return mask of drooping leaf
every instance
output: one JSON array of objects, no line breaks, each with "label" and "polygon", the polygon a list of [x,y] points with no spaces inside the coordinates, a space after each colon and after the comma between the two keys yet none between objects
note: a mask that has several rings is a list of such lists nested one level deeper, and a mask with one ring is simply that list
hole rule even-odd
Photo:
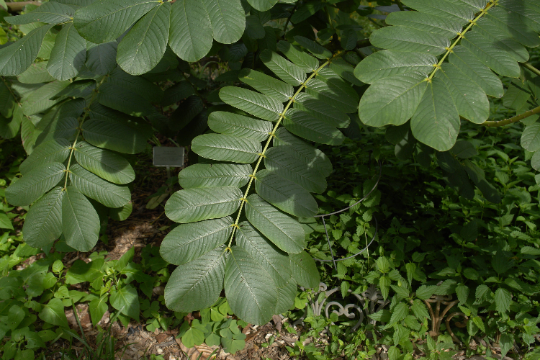
[{"label": "drooping leaf", "polygon": [[54,298],[49,301],[47,305],[44,305],[42,309],[39,314],[39,318],[45,322],[50,324],[68,328],[68,323],[67,318],[64,312],[64,306],[61,299]]},{"label": "drooping leaf", "polygon": [[57,24],[69,22],[74,14],[73,8],[67,5],[56,2],[46,2],[33,10],[22,15],[11,17],[5,17],[4,20],[10,24],[19,25],[27,24],[36,22],[50,24]]},{"label": "drooping leaf", "polygon": [[278,247],[282,250],[288,253],[293,254],[301,252],[305,246],[305,235],[302,226],[294,219],[282,213],[257,195],[254,194],[249,196],[245,205],[246,216],[250,223]]},{"label": "drooping leaf", "polygon": [[285,115],[283,124],[289,132],[305,139],[319,143],[333,145],[339,145],[343,143],[344,139],[344,135],[338,129],[328,122],[316,118],[306,111],[300,111],[297,109],[289,109]]},{"label": "drooping leaf", "polygon": [[267,49],[266,49],[261,52],[260,57],[264,64],[281,79],[285,82],[293,86],[297,86],[301,84],[306,79],[306,75],[303,69],[296,65],[290,62],[278,54]]},{"label": "drooping leaf", "polygon": [[183,189],[203,187],[212,187],[233,186],[241,188],[247,184],[249,180],[249,176],[254,171],[250,165],[232,164],[194,164],[182,170],[179,174],[179,182]]},{"label": "drooping leaf", "polygon": [[54,162],[56,163],[44,164],[35,168],[6,189],[6,197],[9,203],[19,206],[23,206],[30,205],[45,193],[54,187],[65,175],[65,166],[61,163]]},{"label": "drooping leaf", "polygon": [[225,87],[220,90],[219,96],[224,102],[259,118],[270,121],[276,121],[283,110],[283,104],[275,99],[266,96],[250,90],[234,87]]},{"label": "drooping leaf", "polygon": [[315,166],[315,162],[306,162],[306,158],[291,151],[293,147],[287,146],[277,146],[269,149],[266,153],[264,160],[265,168],[271,171],[275,171],[280,176],[296,183],[308,191],[316,193],[321,193],[325,190],[327,185],[325,177]]},{"label": "drooping leaf", "polygon": [[58,99],[53,99],[55,96],[68,86],[69,82],[67,81],[53,81],[24,96],[21,101],[24,115],[29,116],[43,112],[61,101]]},{"label": "drooping leaf", "polygon": [[172,195],[165,205],[165,211],[167,216],[174,221],[182,223],[188,223],[211,219],[219,218],[230,215],[238,209],[241,203],[242,193],[237,187],[230,186],[226,187],[198,188],[186,189],[178,191]]},{"label": "drooping leaf", "polygon": [[208,123],[209,128],[216,132],[242,138],[248,138],[260,142],[266,140],[272,131],[272,124],[266,121],[263,121],[227,112],[216,111],[209,114]]},{"label": "drooping leaf", "polygon": [[301,93],[296,96],[294,104],[294,108],[309,112],[312,115],[320,120],[324,121],[335,127],[342,128],[347,128],[350,123],[350,119],[347,114],[339,109],[330,106],[311,95],[307,93]]},{"label": "drooping leaf", "polygon": [[259,141],[246,138],[238,138],[233,136],[221,134],[204,134],[195,138],[192,143],[192,150],[199,155],[209,159],[234,162],[239,163],[252,163],[257,159],[262,150],[261,145]]},{"label": "drooping leaf", "polygon": [[174,52],[182,59],[191,62],[196,62],[206,55],[210,50],[213,42],[212,33],[212,24],[204,6],[198,0],[179,0],[173,4],[171,12],[170,24],[169,45]]},{"label": "drooping leaf", "polygon": [[301,286],[308,288],[318,289],[320,280],[320,276],[316,266],[315,262],[311,256],[304,251],[297,254],[293,254],[289,255],[291,268],[292,273],[297,283]]},{"label": "drooping leaf", "polygon": [[61,163],[67,159],[70,151],[69,147],[71,145],[69,141],[65,139],[54,139],[43,143],[36,147],[37,151],[35,151],[26,159],[20,164],[20,170],[23,175],[28,173],[36,167],[43,164],[56,162]]},{"label": "drooping leaf", "polygon": [[86,170],[78,164],[76,164],[70,167],[70,178],[72,185],[76,187],[81,193],[93,199],[110,208],[118,208],[123,206],[131,200],[131,194],[129,188],[125,186],[119,186],[111,183]]},{"label": "drooping leaf", "polygon": [[155,7],[159,5],[159,1],[155,0],[136,0],[127,2],[123,0],[99,0],[88,6],[78,9],[75,13],[73,22],[75,27],[84,38],[94,43],[98,44],[108,42],[116,39],[145,14]]},{"label": "drooping leaf", "polygon": [[416,139],[425,144],[439,151],[446,151],[451,149],[455,143],[457,138],[460,126],[460,122],[459,115],[450,95],[443,82],[436,78],[428,85],[423,97],[418,106],[411,120],[411,130]]},{"label": "drooping leaf", "polygon": [[215,303],[219,296],[223,287],[223,281],[225,273],[225,263],[229,254],[220,247],[186,264],[178,266],[173,272],[170,277],[165,288],[165,301],[168,308],[180,312],[190,312],[209,307]]},{"label": "drooping leaf", "polygon": [[89,117],[84,123],[82,127],[82,133],[86,141],[94,146],[124,153],[131,154],[142,152],[147,147],[147,140],[151,134],[150,126],[145,123],[140,119],[130,117],[95,103],[91,108]]},{"label": "drooping leaf", "polygon": [[229,305],[235,314],[245,321],[254,324],[264,324],[270,320],[273,314],[273,311],[277,304],[277,288],[269,273],[263,268],[261,264],[248,253],[244,248],[237,246],[233,246],[226,265],[225,274],[224,285]]},{"label": "drooping leaf", "polygon": [[203,0],[202,5],[206,10],[210,19],[214,39],[220,43],[229,44],[237,42],[241,37],[244,31],[246,25],[245,14],[244,10],[241,4],[240,0]]},{"label": "drooping leaf", "polygon": [[281,210],[292,215],[300,217],[312,217],[317,213],[318,209],[317,203],[308,191],[304,189],[299,185],[289,180],[282,178],[275,173],[267,170],[260,170],[256,176],[255,187],[258,195]]},{"label": "drooping leaf", "polygon": [[164,260],[175,265],[182,265],[190,262],[212,251],[229,240],[233,230],[232,226],[233,222],[232,218],[228,216],[220,219],[208,220],[191,224],[183,224],[173,229],[164,239],[160,248],[160,253]]},{"label": "drooping leaf", "polygon": [[90,201],[73,186],[68,186],[62,200],[62,226],[66,244],[79,251],[89,251],[96,245],[99,235],[100,225],[99,216]]},{"label": "drooping leaf", "polygon": [[250,254],[253,259],[260,264],[271,276],[275,284],[279,287],[283,286],[288,283],[291,276],[290,262],[288,255],[282,252],[266,239],[254,228],[247,222],[241,222],[236,233],[236,244]]},{"label": "drooping leaf", "polygon": [[312,72],[316,70],[319,66],[319,61],[315,58],[308,54],[302,51],[295,46],[286,41],[280,41],[277,45],[277,49],[281,52],[286,55],[288,59],[301,68],[306,72]]},{"label": "drooping leaf", "polygon": [[51,244],[60,237],[62,230],[62,204],[65,193],[61,187],[56,187],[36,202],[30,209],[26,216],[23,228],[24,239],[27,244],[36,248],[42,248]]},{"label": "drooping leaf", "polygon": [[117,288],[113,288],[110,293],[110,300],[111,306],[117,310],[121,313],[134,319],[139,322],[140,303],[136,288],[129,284],[121,286],[117,286]]},{"label": "drooping leaf", "polygon": [[74,152],[75,158],[80,165],[87,170],[99,176],[104,179],[117,184],[126,184],[134,180],[135,176],[134,171],[128,161],[119,155],[109,151],[95,147],[83,141],[76,144]]},{"label": "drooping leaf", "polygon": [[239,80],[249,85],[258,91],[280,102],[286,102],[293,96],[294,88],[289,84],[283,82],[263,73],[250,69],[245,68],[238,75]]},{"label": "drooping leaf", "polygon": [[117,61],[119,66],[128,73],[134,75],[140,75],[146,73],[154,68],[164,56],[166,50],[169,33],[171,4],[167,2],[161,4],[143,16],[118,45]]},{"label": "drooping leaf", "polygon": [[13,76],[23,73],[32,64],[37,57],[41,47],[44,37],[53,26],[54,25],[45,25],[31,31],[25,36],[16,42],[4,48],[0,49],[0,75],[7,76]]},{"label": "drooping leaf", "polygon": [[113,41],[100,44],[95,44],[91,42],[87,42],[87,54],[86,67],[97,75],[105,75],[111,72],[116,67],[117,41]]},{"label": "drooping leaf", "polygon": [[421,74],[404,74],[384,78],[377,81],[365,92],[360,101],[359,108],[359,116],[362,122],[367,125],[378,127],[386,125],[401,125],[411,118],[420,103],[427,88],[428,83],[424,80],[425,76]]},{"label": "drooping leaf", "polygon": [[86,61],[86,40],[81,37],[73,25],[73,23],[67,23],[62,29],[56,38],[55,44],[52,50],[50,58],[47,65],[47,70],[51,76],[58,80],[63,81],[75,77]]}]

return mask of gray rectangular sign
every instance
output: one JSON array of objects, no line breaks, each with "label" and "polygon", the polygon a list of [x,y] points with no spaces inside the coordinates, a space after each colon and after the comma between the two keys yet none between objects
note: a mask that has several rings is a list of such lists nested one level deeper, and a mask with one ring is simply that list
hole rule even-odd
[{"label": "gray rectangular sign", "polygon": [[184,163],[184,147],[153,147],[153,165],[157,167],[183,167]]}]

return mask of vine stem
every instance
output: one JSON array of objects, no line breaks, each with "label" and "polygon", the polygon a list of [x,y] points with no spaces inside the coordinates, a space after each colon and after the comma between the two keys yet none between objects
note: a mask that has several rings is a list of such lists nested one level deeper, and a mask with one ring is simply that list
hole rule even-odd
[{"label": "vine stem", "polygon": [[78,127],[74,142],[70,148],[70,152],[65,172],[65,179],[64,186],[62,191],[67,191],[67,184],[70,171],[71,162],[72,160],[75,148],[82,131],[82,127],[87,117],[90,112],[90,107],[94,101],[96,97],[99,92],[99,88],[108,77],[110,75],[105,75],[102,79],[97,85],[93,92],[92,98],[90,100],[88,106],[85,107],[84,112],[79,123],[79,127]]},{"label": "vine stem", "polygon": [[446,48],[447,51],[436,65],[433,65],[435,68],[426,81],[431,82],[431,81],[436,73],[441,67],[444,61],[457,45],[460,40],[464,38],[466,33],[475,25],[477,21],[485,15],[489,9],[498,4],[498,0],[491,0],[475,19],[471,20],[469,25],[461,32],[459,33],[457,38],[449,48]]},{"label": "vine stem", "polygon": [[540,106],[526,112],[508,119],[503,120],[499,121],[487,121],[482,124],[483,125],[487,127],[499,127],[515,123],[533,115],[538,114],[540,114]]},{"label": "vine stem", "polygon": [[309,81],[318,74],[319,71],[330,64],[333,59],[343,54],[343,50],[334,55],[324,63],[317,68],[300,86],[291,98],[280,115],[262,151],[259,155],[259,158],[251,175],[246,190],[242,199],[241,198],[241,203],[235,223],[231,225],[233,229],[227,248],[229,251],[233,241],[236,229],[239,229],[239,220],[250,189],[254,180],[259,167],[273,138],[275,137],[275,133],[284,118],[286,113],[293,103],[295,99],[304,89]]}]

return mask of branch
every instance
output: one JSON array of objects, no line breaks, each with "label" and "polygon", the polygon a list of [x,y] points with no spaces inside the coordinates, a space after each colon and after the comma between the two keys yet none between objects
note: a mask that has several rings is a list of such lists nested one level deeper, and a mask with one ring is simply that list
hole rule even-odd
[{"label": "branch", "polygon": [[538,114],[540,113],[540,106],[521,114],[511,118],[499,121],[487,121],[482,124],[483,125],[487,127],[499,127],[511,124],[522,120],[533,115]]},{"label": "branch", "polygon": [[396,0],[396,2],[400,10],[401,11],[405,11],[405,9],[402,3],[401,4],[401,0]]},{"label": "branch", "polygon": [[38,6],[39,6],[43,3],[35,1],[34,1],[26,1],[22,2],[6,2],[6,4],[8,8],[9,11],[14,12],[20,11],[23,10],[26,5],[28,5],[32,4]]}]

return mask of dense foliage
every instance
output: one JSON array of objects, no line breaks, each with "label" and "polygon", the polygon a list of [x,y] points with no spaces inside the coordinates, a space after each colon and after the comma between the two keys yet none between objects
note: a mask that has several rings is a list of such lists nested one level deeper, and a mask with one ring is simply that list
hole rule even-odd
[{"label": "dense foliage", "polygon": [[[52,0],[39,5],[29,4],[21,15],[11,16],[0,1],[0,136],[8,140],[20,135],[27,156],[7,178],[2,226],[9,228],[10,204],[25,210],[21,250],[4,255],[4,286],[13,289],[3,298],[1,316],[6,316],[13,305],[21,317],[2,330],[13,339],[32,343],[29,326],[37,319],[61,327],[67,324],[53,316],[75,299],[88,302],[97,320],[111,304],[125,324],[145,310],[154,328],[180,324],[183,313],[206,309],[202,325],[182,329],[187,342],[216,341],[215,331],[226,333],[224,346],[236,350],[244,339],[228,315],[233,312],[240,320],[260,325],[298,305],[297,287],[317,288],[320,280],[340,284],[343,295],[376,286],[390,307],[373,316],[385,325],[371,329],[396,346],[393,357],[411,350],[410,338],[423,338],[430,316],[423,301],[437,296],[456,296],[460,313],[468,319],[466,331],[456,332],[453,339],[466,343],[480,330],[508,352],[514,343],[529,348],[538,332],[538,205],[532,194],[538,190],[540,163],[540,70],[536,49],[540,43],[540,5],[534,0],[387,0],[374,3],[357,0],[180,0],[165,2],[158,0]],[[151,303],[151,289],[157,283],[127,255],[116,263],[104,262],[98,253],[91,265],[75,263],[64,275],[60,252],[93,250],[108,219],[125,220],[131,214],[136,155],[147,151],[148,141],[157,142],[156,133],[188,148],[189,165],[178,174],[180,189],[170,196],[163,210],[177,224],[165,238],[160,249],[145,250],[160,260],[155,272],[177,264],[173,272],[163,271],[164,303],[179,316],[174,320],[159,315],[159,303]],[[343,208],[368,193],[375,183],[377,160],[383,169],[379,187],[362,203],[346,213],[330,217],[330,237],[348,256],[356,253],[374,236],[378,246],[332,268],[317,266],[313,258],[330,259],[326,235],[313,216]],[[41,248],[47,257],[21,273],[14,272],[12,257]],[[90,288],[84,295],[70,294],[66,286],[88,281]],[[155,207],[168,196],[171,185],[154,200]],[[137,299],[140,291],[148,297],[145,304]],[[375,234],[374,216],[379,220],[380,233]],[[86,275],[74,280],[69,271]],[[45,307],[32,301],[40,295]],[[429,348],[437,351],[439,344],[428,342]],[[328,352],[346,351],[338,346]]]}]

